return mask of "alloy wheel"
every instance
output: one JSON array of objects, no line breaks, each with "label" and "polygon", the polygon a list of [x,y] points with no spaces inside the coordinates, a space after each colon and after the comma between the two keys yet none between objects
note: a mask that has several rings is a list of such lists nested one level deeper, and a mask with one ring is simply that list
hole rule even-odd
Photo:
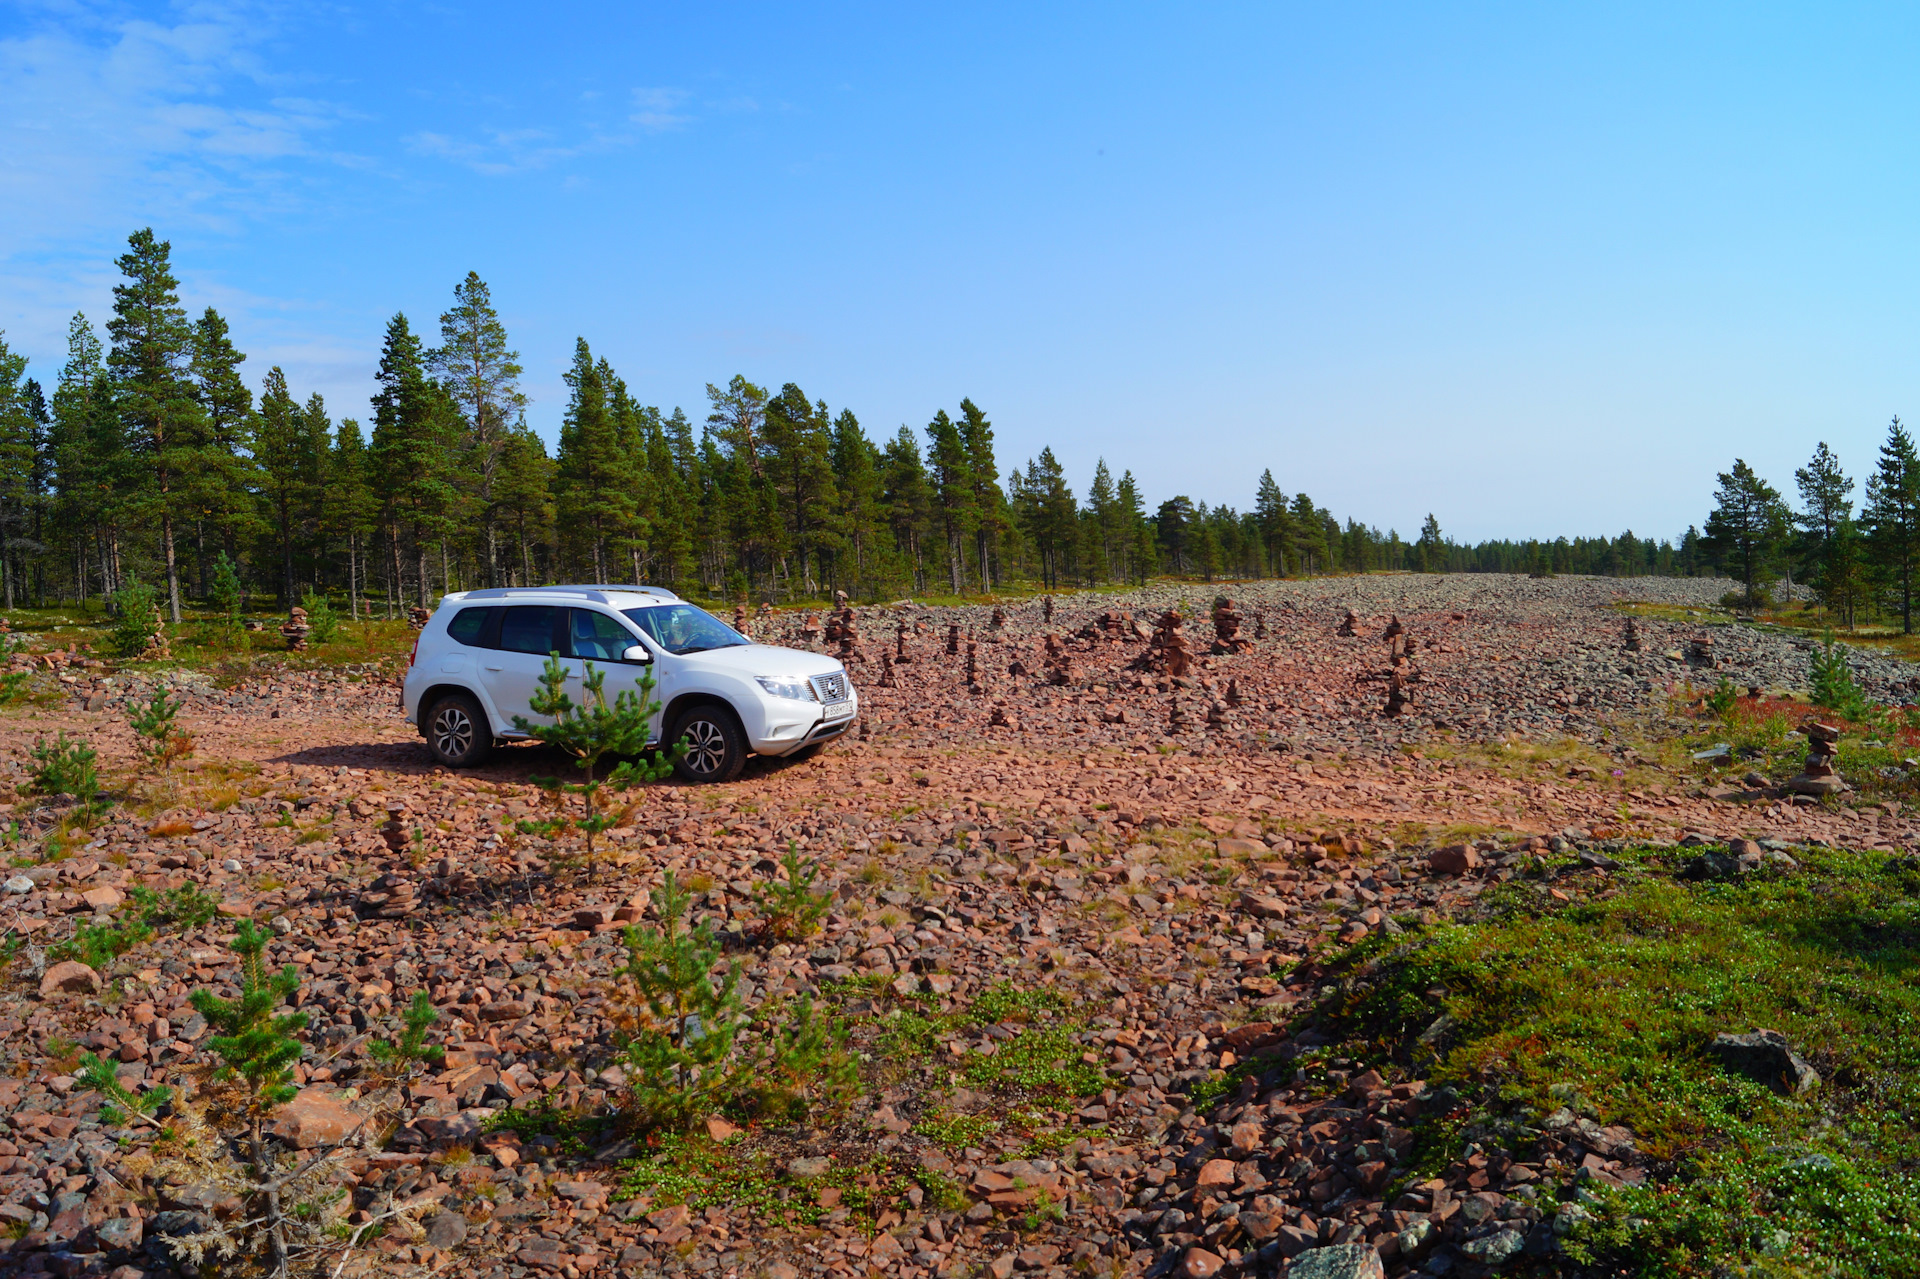
[{"label": "alloy wheel", "polygon": [[444,758],[457,760],[465,757],[472,747],[475,735],[474,724],[463,708],[456,705],[450,705],[440,709],[434,720],[435,748]]},{"label": "alloy wheel", "polygon": [[706,718],[697,718],[685,724],[684,735],[688,748],[685,763],[690,770],[700,774],[712,774],[720,769],[727,747],[725,736],[719,725]]}]

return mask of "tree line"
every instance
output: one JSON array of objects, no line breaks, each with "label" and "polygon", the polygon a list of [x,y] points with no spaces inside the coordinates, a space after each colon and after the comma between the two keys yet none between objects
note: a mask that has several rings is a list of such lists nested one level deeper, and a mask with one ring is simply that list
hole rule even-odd
[{"label": "tree line", "polygon": [[1855,484],[1828,443],[1819,443],[1807,465],[1793,472],[1801,509],[1793,509],[1778,489],[1737,457],[1730,472],[1720,473],[1703,541],[1728,571],[1742,583],[1745,601],[1757,605],[1769,602],[1771,586],[1787,574],[1811,588],[1822,605],[1851,629],[1862,616],[1896,618],[1904,633],[1912,633],[1917,574],[1920,570],[1920,452],[1905,424],[1895,416],[1855,509]]},{"label": "tree line", "polygon": [[0,593],[6,605],[112,597],[136,579],[157,585],[170,616],[234,579],[287,605],[307,594],[344,595],[352,615],[398,614],[447,590],[571,580],[654,582],[705,598],[801,600],[841,591],[869,600],[905,592],[984,593],[1027,582],[1051,588],[1145,581],[1155,573],[1236,578],[1385,570],[1664,573],[1705,571],[1697,555],[1633,537],[1458,545],[1429,516],[1416,540],[1335,516],[1302,492],[1288,496],[1266,470],[1246,511],[1175,496],[1150,509],[1134,473],[1098,463],[1082,498],[1050,448],[1001,475],[991,420],[972,400],[875,440],[848,408],[834,411],[790,382],[773,391],[740,377],[709,387],[705,419],[641,404],[607,360],[578,339],[565,379],[569,396],[554,452],[527,425],[521,366],[483,280],[469,272],[438,322],[437,344],[399,313],[386,324],[368,417],[334,419],[320,394],[298,395],[278,366],[249,386],[226,320],[211,306],[192,319],[180,299],[168,245],[147,228],[129,237],[103,338],[83,314],[72,318],[66,359],[49,395],[0,337]]}]

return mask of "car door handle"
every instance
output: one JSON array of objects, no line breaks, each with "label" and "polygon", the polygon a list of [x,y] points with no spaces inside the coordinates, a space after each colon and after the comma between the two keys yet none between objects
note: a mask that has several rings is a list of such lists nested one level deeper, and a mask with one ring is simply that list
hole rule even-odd
[{"label": "car door handle", "polygon": [[500,665],[488,664],[483,668],[489,671],[497,672],[505,669]]}]

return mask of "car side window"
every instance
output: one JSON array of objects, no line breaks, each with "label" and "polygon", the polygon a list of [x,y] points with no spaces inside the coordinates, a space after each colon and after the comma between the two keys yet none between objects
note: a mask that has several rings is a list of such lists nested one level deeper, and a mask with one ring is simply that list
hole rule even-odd
[{"label": "car side window", "polygon": [[516,606],[504,609],[497,647],[507,651],[545,655],[554,650],[553,631],[556,613],[560,610],[550,606]]},{"label": "car side window", "polygon": [[588,609],[573,609],[570,630],[571,656],[596,661],[619,661],[627,648],[636,642],[630,632],[606,615]]},{"label": "car side window", "polygon": [[469,607],[461,610],[448,625],[447,632],[450,638],[464,645],[477,646],[482,643],[482,636],[487,622],[495,610],[490,607]]}]

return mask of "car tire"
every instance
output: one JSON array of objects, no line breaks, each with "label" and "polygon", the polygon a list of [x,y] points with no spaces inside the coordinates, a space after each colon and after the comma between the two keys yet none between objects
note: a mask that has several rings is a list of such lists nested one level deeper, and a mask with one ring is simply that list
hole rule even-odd
[{"label": "car tire", "polygon": [[703,703],[684,711],[676,719],[668,743],[686,742],[687,750],[675,763],[675,770],[682,779],[696,783],[725,783],[737,779],[744,767],[748,752],[744,735],[737,718],[729,708],[714,703]]},{"label": "car tire", "polygon": [[453,693],[440,697],[429,709],[425,722],[427,745],[435,760],[449,768],[471,768],[485,761],[492,753],[492,732],[486,716],[475,699],[466,693]]}]

